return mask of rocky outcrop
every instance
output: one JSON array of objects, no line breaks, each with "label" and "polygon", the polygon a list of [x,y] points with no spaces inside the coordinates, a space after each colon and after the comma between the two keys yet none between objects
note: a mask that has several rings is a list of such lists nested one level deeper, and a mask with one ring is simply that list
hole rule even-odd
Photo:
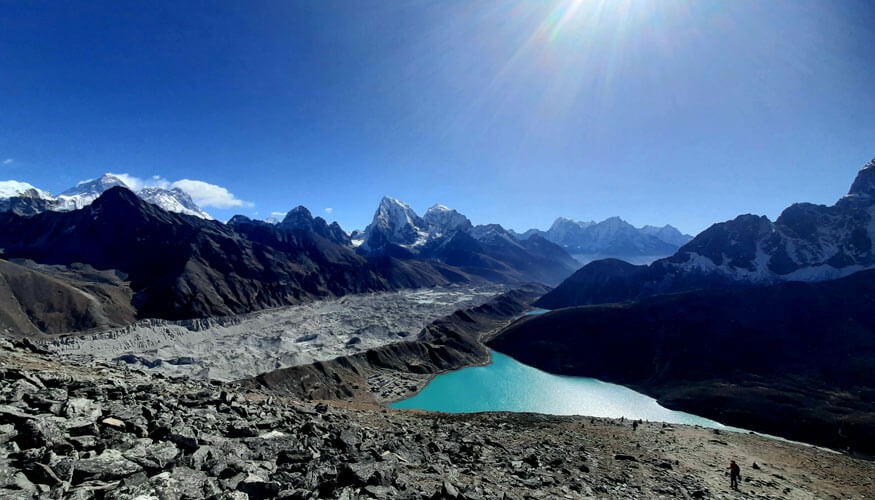
[{"label": "rocky outcrop", "polygon": [[875,455],[875,320],[871,313],[875,297],[875,269],[837,280],[814,283],[790,283],[744,290],[713,290],[658,296],[632,303],[565,308],[519,322],[503,332],[489,345],[525,363],[553,373],[594,377],[630,386],[655,397],[665,406],[704,416],[728,424],[867,455]]}]

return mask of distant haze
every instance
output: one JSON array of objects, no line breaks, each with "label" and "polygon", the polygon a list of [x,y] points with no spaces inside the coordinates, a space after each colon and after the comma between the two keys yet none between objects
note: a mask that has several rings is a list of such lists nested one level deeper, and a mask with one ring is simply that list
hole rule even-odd
[{"label": "distant haze", "polygon": [[262,220],[300,205],[348,230],[365,228],[384,194],[403,200],[421,213],[437,202],[459,210],[477,224],[496,222],[514,230],[547,229],[557,216],[593,221],[619,216],[636,226],[671,224],[690,235],[744,212],[774,217],[796,200],[831,204],[844,194],[857,171],[875,155],[875,3],[847,0],[775,2],[686,0],[446,1],[296,1],[282,2],[213,2],[201,7],[170,2],[4,2],[0,22],[0,180],[20,180],[56,194],[79,181],[115,171],[138,188],[177,186],[220,221],[238,213]]}]

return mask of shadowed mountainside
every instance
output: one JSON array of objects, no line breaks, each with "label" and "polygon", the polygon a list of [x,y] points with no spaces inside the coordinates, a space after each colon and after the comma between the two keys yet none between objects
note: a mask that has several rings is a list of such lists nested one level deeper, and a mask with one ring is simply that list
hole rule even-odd
[{"label": "shadowed mountainside", "polygon": [[24,336],[44,333],[58,333],[79,330],[87,330],[132,322],[135,318],[135,312],[130,304],[131,292],[113,273],[103,273],[81,266],[71,269],[57,269],[45,266],[36,266],[31,262],[14,263],[0,259],[0,328],[9,336]]},{"label": "shadowed mountainside", "polygon": [[745,290],[711,290],[659,296],[633,303],[567,308],[519,321],[490,342],[490,346],[524,363],[558,374],[594,377],[630,386],[658,398],[665,406],[694,413],[726,423],[803,441],[875,455],[875,317],[871,314],[875,296],[875,271],[864,271],[842,279],[815,283],[789,283]]}]

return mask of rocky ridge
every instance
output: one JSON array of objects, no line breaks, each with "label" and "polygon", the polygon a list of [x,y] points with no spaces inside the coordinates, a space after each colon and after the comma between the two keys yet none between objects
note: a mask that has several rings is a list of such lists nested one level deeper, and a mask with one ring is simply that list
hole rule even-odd
[{"label": "rocky ridge", "polygon": [[[73,280],[84,280],[85,276],[74,271],[83,267],[115,272],[120,286],[130,291],[127,304],[117,304],[120,294],[90,294],[104,309],[125,306],[138,318],[186,319],[235,314],[354,293],[422,287],[471,281],[464,273],[438,263],[402,262],[390,257],[367,259],[314,233],[300,230],[280,230],[264,222],[229,225],[165,211],[144,201],[123,187],[112,187],[84,209],[67,212],[46,212],[27,217],[8,212],[0,212],[0,257],[32,261],[43,267],[37,270],[48,272],[50,266],[58,272],[51,277],[74,273]],[[45,333],[65,333],[64,327],[78,324],[58,321],[57,328],[39,329]],[[69,317],[62,307],[55,311],[59,317]]]}]

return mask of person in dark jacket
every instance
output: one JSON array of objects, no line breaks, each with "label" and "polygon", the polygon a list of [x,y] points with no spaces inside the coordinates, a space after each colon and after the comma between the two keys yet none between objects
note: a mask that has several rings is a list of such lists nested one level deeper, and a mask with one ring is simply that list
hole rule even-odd
[{"label": "person in dark jacket", "polygon": [[740,479],[740,468],[737,463],[732,459],[729,467],[730,475],[731,488],[737,490],[738,488],[738,482]]}]

